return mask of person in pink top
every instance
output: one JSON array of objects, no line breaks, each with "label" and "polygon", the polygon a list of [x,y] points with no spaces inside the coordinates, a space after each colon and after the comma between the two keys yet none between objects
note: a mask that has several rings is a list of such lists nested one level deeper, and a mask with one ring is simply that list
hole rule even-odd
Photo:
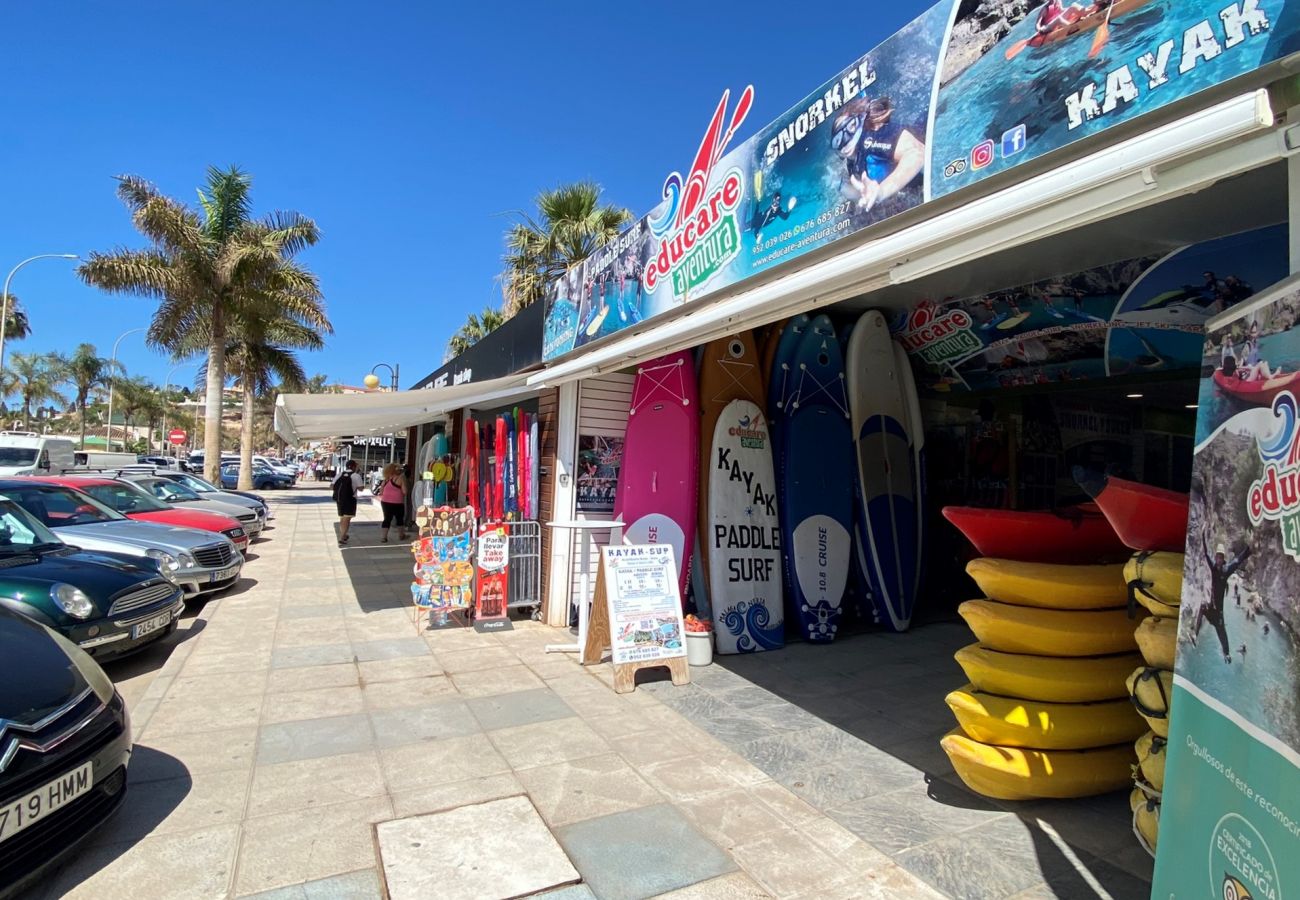
[{"label": "person in pink top", "polygon": [[399,539],[405,541],[407,537],[405,526],[405,497],[407,489],[406,479],[399,464],[390,462],[383,470],[384,479],[379,495],[383,514],[381,538],[381,542],[387,543],[390,527],[395,523],[399,529]]}]

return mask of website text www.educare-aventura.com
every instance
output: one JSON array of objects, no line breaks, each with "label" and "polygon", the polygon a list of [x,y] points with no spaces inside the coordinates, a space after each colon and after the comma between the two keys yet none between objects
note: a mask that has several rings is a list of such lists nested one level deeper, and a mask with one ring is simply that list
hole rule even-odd
[{"label": "website text www.educare-aventura.com", "polygon": [[[759,268],[809,246],[823,242],[825,239],[850,227],[852,221],[848,216],[810,234],[806,234],[799,240],[752,261],[751,268]],[[800,230],[813,226],[816,222],[810,222],[785,231],[765,242],[759,249],[765,249],[795,236]]]}]

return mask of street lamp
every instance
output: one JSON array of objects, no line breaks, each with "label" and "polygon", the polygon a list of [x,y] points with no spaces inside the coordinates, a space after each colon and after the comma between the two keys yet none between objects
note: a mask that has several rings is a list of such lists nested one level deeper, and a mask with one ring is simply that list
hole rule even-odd
[{"label": "street lamp", "polygon": [[20,261],[8,274],[4,283],[2,300],[0,300],[0,372],[4,372],[4,355],[8,313],[9,309],[10,283],[15,274],[22,268],[33,261],[50,258],[76,260],[81,258],[75,254],[39,254]]},{"label": "street lamp", "polygon": [[106,450],[111,452],[112,448],[111,443],[112,418],[116,372],[116,361],[118,347],[122,339],[134,333],[146,331],[144,327],[129,330],[118,336],[113,345],[109,370],[110,391],[108,409],[108,416],[106,424]]},{"label": "street lamp", "polygon": [[[181,363],[171,369],[166,376],[165,384],[163,389],[162,398],[164,410],[162,426],[162,433],[163,439],[165,442],[168,431],[167,426],[167,419],[170,406],[168,396],[172,375],[181,368],[197,366],[198,362],[188,362],[186,363]],[[174,456],[178,458],[179,448],[177,447],[174,452]],[[165,444],[163,456],[165,456]]]},{"label": "street lamp", "polygon": [[[368,390],[375,390],[380,385],[380,379],[374,372],[380,368],[388,368],[391,375],[390,390],[395,393],[399,390],[399,377],[400,367],[384,363],[380,363],[373,367],[365,377],[363,383]],[[390,464],[395,460],[396,438],[396,433],[392,433],[390,447]]]}]

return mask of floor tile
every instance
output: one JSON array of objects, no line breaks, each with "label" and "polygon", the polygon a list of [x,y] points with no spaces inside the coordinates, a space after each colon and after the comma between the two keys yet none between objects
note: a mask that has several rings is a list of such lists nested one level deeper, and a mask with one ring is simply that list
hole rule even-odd
[{"label": "floor tile", "polygon": [[517,776],[545,820],[552,828],[578,821],[664,802],[664,797],[644,780],[617,755],[608,754],[517,771]]},{"label": "floor tile", "polygon": [[486,670],[475,670],[451,675],[458,691],[465,697],[481,697],[515,692],[541,689],[545,687],[544,683],[526,667],[522,665],[512,665]]},{"label": "floor tile", "polygon": [[737,845],[756,840],[769,833],[787,828],[787,824],[777,812],[744,789],[735,788],[704,797],[679,802],[679,806],[696,827],[721,848],[728,850]]},{"label": "floor tile", "polygon": [[472,777],[464,780],[408,788],[399,776],[396,781],[389,781],[395,816],[402,817],[440,811],[501,798],[525,794],[523,786],[513,774],[507,772],[494,775]]},{"label": "floor tile", "polygon": [[730,874],[700,882],[693,885],[656,896],[653,900],[760,900],[771,897],[755,881],[743,872],[735,872]]},{"label": "floor tile", "polygon": [[460,781],[477,776],[481,777],[509,772],[511,769],[484,734],[473,734],[465,736],[407,743],[383,749],[380,754],[386,781],[391,792],[405,791],[436,784]]},{"label": "floor tile", "polygon": [[266,688],[268,693],[284,693],[354,685],[358,683],[357,667],[350,662],[325,665],[270,670]]},{"label": "floor tile", "polygon": [[[734,871],[735,863],[702,834],[672,805],[663,804],[587,820],[556,829],[557,837],[595,894],[603,900],[640,900],[687,886]],[[654,840],[647,840],[646,835],[654,835]]]},{"label": "floor tile", "polygon": [[479,731],[480,727],[463,701],[450,699],[420,707],[373,711],[369,714],[379,747],[391,747],[413,742],[463,736]]},{"label": "floor tile", "polygon": [[369,721],[363,713],[336,717],[313,719],[264,726],[260,736],[257,757],[257,765],[270,765],[304,759],[344,754],[371,749],[376,744]]},{"label": "floor tile", "polygon": [[1038,848],[1050,846],[1046,839],[1040,843],[1026,826],[1013,815],[1009,815],[978,827],[974,830],[945,836],[902,852],[895,858],[901,866],[943,892],[963,900],[999,900],[1045,880]]},{"label": "floor tile", "polygon": [[361,690],[356,684],[302,691],[286,692],[269,695],[262,712],[262,725],[266,725],[317,718],[356,714],[363,711]]},{"label": "floor tile", "polygon": [[380,824],[376,834],[390,900],[422,900],[436,895],[441,900],[489,900],[522,896],[578,881],[578,873],[526,797],[515,797]]},{"label": "floor tile", "polygon": [[248,817],[254,817],[296,810],[304,810],[339,803],[384,796],[387,792],[377,751],[368,751],[259,766],[254,770],[248,802]]},{"label": "floor tile", "polygon": [[243,816],[245,801],[251,777],[247,769],[229,769],[210,773],[136,783],[133,776],[126,798],[111,827],[99,833],[95,839],[97,843],[104,843],[142,839],[152,834],[163,834],[207,828],[239,823]]},{"label": "floor tile", "polygon": [[348,643],[334,643],[313,646],[276,649],[271,653],[271,669],[290,668],[345,663],[353,662],[353,654],[352,645]]},{"label": "floor tile", "polygon": [[369,662],[402,658],[428,656],[430,652],[424,641],[417,637],[391,638],[353,643],[352,647],[357,662]]},{"label": "floor tile", "polygon": [[469,708],[484,729],[489,730],[526,725],[573,716],[574,710],[546,687],[492,696],[472,698],[468,702]]},{"label": "floor tile", "polygon": [[900,790],[852,801],[828,810],[828,815],[861,837],[889,853],[898,853],[942,836],[957,833],[1005,816],[1005,809],[937,778],[929,784],[904,788]]},{"label": "floor tile", "polygon": [[766,890],[778,897],[794,896],[837,873],[835,860],[811,839],[791,828],[777,832],[768,833],[754,840],[733,847],[730,852],[740,867]]},{"label": "floor tile", "polygon": [[452,697],[457,693],[455,687],[448,677],[439,675],[405,679],[398,681],[384,681],[365,684],[361,694],[366,708],[373,711],[428,705]]},{"label": "floor tile", "polygon": [[135,743],[129,768],[130,778],[133,783],[236,769],[248,770],[252,767],[257,745],[257,729],[254,725],[215,732],[153,735]]},{"label": "floor tile", "polygon": [[50,888],[50,896],[80,900],[131,897],[166,897],[181,900],[223,897],[229,889],[239,837],[239,827],[232,825],[148,837],[134,844],[122,843],[90,847],[73,855],[68,865],[54,874]]},{"label": "floor tile", "polygon": [[433,656],[414,656],[391,659],[362,662],[357,664],[361,682],[367,685],[377,683],[432,676],[442,674],[442,669]]},{"label": "floor tile", "polygon": [[382,900],[382,889],[377,871],[372,868],[248,895],[244,895],[244,900]]},{"label": "floor tile", "polygon": [[434,646],[440,663],[449,674],[460,674],[473,671],[490,670],[519,664],[519,658],[508,649],[498,646],[480,646],[473,649],[444,651]]},{"label": "floor tile", "polygon": [[493,731],[490,736],[494,744],[510,765],[516,770],[607,753],[611,750],[609,745],[579,718],[567,718]]},{"label": "floor tile", "polygon": [[252,695],[235,695],[204,703],[165,697],[145,727],[144,734],[151,738],[157,735],[198,733],[208,731],[223,731],[228,728],[240,728],[257,724],[262,710],[264,696],[259,693]]}]

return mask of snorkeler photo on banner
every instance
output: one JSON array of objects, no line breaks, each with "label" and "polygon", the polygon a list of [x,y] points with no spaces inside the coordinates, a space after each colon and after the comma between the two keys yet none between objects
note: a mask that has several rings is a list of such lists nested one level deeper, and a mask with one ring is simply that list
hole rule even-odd
[{"label": "snorkeler photo on banner", "polygon": [[1163,795],[1158,799],[1159,837],[1152,897],[1277,898],[1300,895],[1300,421],[1297,416],[1300,391],[1300,330],[1295,329],[1300,303],[1300,276],[1292,276],[1210,323],[1206,333],[1191,492]]}]

